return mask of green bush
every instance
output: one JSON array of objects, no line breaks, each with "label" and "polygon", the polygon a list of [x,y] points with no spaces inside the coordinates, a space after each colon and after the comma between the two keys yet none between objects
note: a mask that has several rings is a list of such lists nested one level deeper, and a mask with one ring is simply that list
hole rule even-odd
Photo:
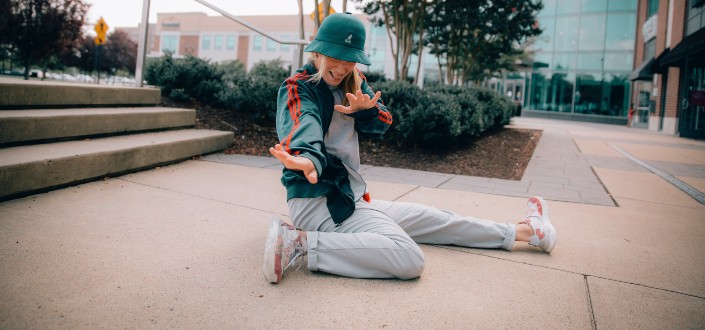
[{"label": "green bush", "polygon": [[260,62],[254,65],[250,72],[243,76],[232,76],[225,81],[227,88],[222,91],[218,96],[222,104],[229,108],[236,109],[249,115],[252,120],[261,123],[273,123],[276,117],[277,101],[278,90],[284,81],[289,75],[288,70],[282,68],[281,61],[275,60],[267,62]]},{"label": "green bush", "polygon": [[372,88],[377,91],[381,91],[382,95],[381,98],[388,109],[392,112],[393,120],[392,126],[385,135],[385,138],[392,140],[401,145],[406,139],[414,133],[413,118],[415,109],[421,106],[423,92],[415,85],[400,81],[385,81],[371,84]]},{"label": "green bush", "polygon": [[[452,148],[489,130],[499,128],[509,123],[515,106],[510,100],[488,89],[456,86],[433,86],[422,90],[407,81],[384,81],[383,76],[372,73],[367,75],[368,81],[374,89],[382,92],[382,99],[393,114],[394,122],[385,137],[397,144],[436,150]],[[218,106],[247,114],[253,121],[272,126],[276,118],[277,96],[280,86],[289,75],[289,71],[283,68],[279,60],[258,63],[247,73],[243,64],[237,61],[216,64],[191,56],[181,59],[174,59],[169,53],[161,58],[149,61],[145,74],[146,82],[162,87],[162,94],[178,101],[194,100],[210,105]]]},{"label": "green bush", "polygon": [[383,82],[387,81],[387,79],[383,72],[379,71],[370,71],[368,72],[364,72],[364,76],[365,76],[367,82],[371,84],[374,83],[379,82]]},{"label": "green bush", "polygon": [[426,149],[441,150],[455,147],[489,130],[499,128],[509,123],[513,109],[513,105],[511,101],[489,90],[479,88],[455,86],[436,86],[422,90],[410,83],[398,81],[375,83],[374,88],[382,92],[382,99],[393,114],[394,122],[387,134],[387,138],[392,140],[398,145],[408,145],[421,147]]},{"label": "green bush", "polygon": [[212,64],[208,61],[189,55],[183,59],[174,59],[170,53],[166,53],[162,58],[155,60],[149,62],[145,73],[145,80],[150,84],[161,87],[162,95],[167,96],[178,101],[185,101],[191,99],[210,105],[216,104],[219,100],[218,95],[223,88],[222,73],[216,65]]}]

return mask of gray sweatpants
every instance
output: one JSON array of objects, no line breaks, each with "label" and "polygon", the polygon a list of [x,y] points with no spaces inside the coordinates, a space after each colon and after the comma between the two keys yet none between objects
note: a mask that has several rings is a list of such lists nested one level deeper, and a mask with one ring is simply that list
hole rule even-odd
[{"label": "gray sweatpants", "polygon": [[307,232],[308,250],[308,269],[355,278],[391,278],[410,279],[420,276],[424,268],[424,256],[417,243],[454,245],[467,247],[512,249],[515,243],[516,227],[513,223],[499,223],[491,221],[460,216],[454,213],[415,203],[393,202],[374,200],[370,203],[361,200],[357,202],[355,212],[339,226],[334,223],[327,208],[325,196],[311,199],[296,198],[288,201],[291,219],[294,225]]}]

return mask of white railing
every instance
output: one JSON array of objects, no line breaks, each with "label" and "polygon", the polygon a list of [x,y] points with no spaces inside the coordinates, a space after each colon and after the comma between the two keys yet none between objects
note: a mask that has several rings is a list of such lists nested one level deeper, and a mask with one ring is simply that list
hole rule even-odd
[{"label": "white railing", "polygon": [[[244,26],[280,44],[289,44],[298,46],[298,50],[294,55],[293,63],[297,64],[292,66],[292,71],[297,69],[303,65],[303,47],[309,43],[305,39],[302,19],[299,20],[299,30],[301,39],[295,40],[284,40],[274,36],[252,25],[247,22],[204,0],[193,0],[199,3]],[[136,83],[138,87],[143,87],[144,72],[143,70],[145,62],[148,42],[148,22],[150,6],[150,0],[143,0],[142,18],[139,30],[139,35],[138,52],[136,64],[135,77]],[[299,16],[303,18],[302,5],[302,0],[298,0],[299,4]]]}]

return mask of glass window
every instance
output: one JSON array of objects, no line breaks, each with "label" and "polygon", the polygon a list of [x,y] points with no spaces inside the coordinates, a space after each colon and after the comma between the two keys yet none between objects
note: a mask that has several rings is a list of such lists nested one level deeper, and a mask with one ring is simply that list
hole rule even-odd
[{"label": "glass window", "polygon": [[267,51],[275,51],[276,49],[276,42],[270,39],[267,39]]},{"label": "glass window", "polygon": [[633,61],[633,54],[630,52],[609,52],[605,54],[604,69],[609,71],[613,70],[618,71],[629,71],[632,69]]},{"label": "glass window", "polygon": [[548,16],[555,16],[556,10],[556,0],[544,0],[543,3],[544,7],[543,8],[537,16],[539,17]]},{"label": "glass window", "polygon": [[588,114],[599,114],[602,106],[602,95],[603,89],[602,74],[580,74],[577,78],[575,97],[575,113]]},{"label": "glass window", "polygon": [[222,50],[223,46],[223,36],[221,35],[216,35],[214,38],[214,49],[217,50]]},{"label": "glass window", "polygon": [[588,16],[583,16],[581,20],[579,33],[580,37],[580,44],[579,46],[581,51],[600,50],[604,49],[605,35],[605,25],[606,15],[590,15]]},{"label": "glass window", "polygon": [[650,17],[656,14],[657,14],[658,10],[659,2],[658,0],[648,0],[647,13],[647,17]]},{"label": "glass window", "polygon": [[255,35],[253,39],[253,50],[256,51],[261,51],[262,49],[263,44],[263,40],[261,35]]},{"label": "glass window", "polygon": [[645,61],[650,60],[650,59],[655,57],[656,38],[652,38],[652,39],[645,43],[645,45],[644,56],[642,60]]},{"label": "glass window", "polygon": [[545,73],[532,73],[530,105],[531,109],[564,112],[571,112],[572,101],[573,97],[573,90],[575,79],[575,75],[571,73]]},{"label": "glass window", "polygon": [[[686,19],[686,26],[685,35],[688,36],[703,28],[705,25],[705,1],[701,0],[690,0],[690,7],[688,10],[688,16]],[[699,4],[699,7],[694,7]]]},{"label": "glass window", "polygon": [[628,111],[630,95],[630,82],[628,79],[628,73],[622,74],[611,74],[607,76],[609,87],[609,98],[607,111],[607,115],[616,116],[626,116]]},{"label": "glass window", "polygon": [[589,53],[585,53],[581,52],[578,57],[578,70],[602,70],[602,64],[603,56],[602,52],[597,53],[593,52]]},{"label": "glass window", "polygon": [[554,48],[556,51],[565,50],[573,50],[577,49],[578,27],[576,23],[574,17],[564,17],[556,19],[555,40]]},{"label": "glass window", "polygon": [[162,40],[161,47],[162,52],[169,52],[176,53],[177,48],[178,44],[177,36],[169,35],[165,35],[167,36],[162,36]]},{"label": "glass window", "polygon": [[226,49],[229,50],[234,50],[235,48],[235,44],[236,40],[234,35],[229,35],[227,36],[226,37]]},{"label": "glass window", "polygon": [[607,0],[582,0],[582,8],[581,8],[583,13],[602,12],[606,11],[607,7]]},{"label": "glass window", "polygon": [[696,16],[695,18],[692,18],[688,20],[688,24],[685,31],[686,31],[687,35],[689,35],[694,32],[698,30],[700,30],[701,25],[700,22],[700,16]]},{"label": "glass window", "polygon": [[574,52],[556,52],[554,55],[554,70],[573,70],[576,68],[577,54]]},{"label": "glass window", "polygon": [[609,0],[608,10],[611,12],[614,11],[625,11],[636,12],[638,3],[638,0]]},{"label": "glass window", "polygon": [[204,50],[209,50],[211,45],[211,36],[209,35],[203,35],[202,37],[201,48]]},{"label": "glass window", "polygon": [[540,21],[540,28],[543,30],[541,34],[537,39],[535,45],[536,51],[552,51],[554,42],[555,19],[544,19]]},{"label": "glass window", "polygon": [[[290,45],[288,44],[281,44],[281,51],[284,52],[289,52],[290,48]],[[282,38],[282,40],[286,41],[291,40],[290,36],[288,35],[284,35],[280,37]]]},{"label": "glass window", "polygon": [[636,14],[608,14],[607,20],[606,39],[606,45],[605,49],[612,50],[633,50],[635,40],[636,28]]},{"label": "glass window", "polygon": [[625,116],[628,108],[629,92],[629,86],[628,73],[623,74],[582,74],[578,76],[577,80],[575,96],[575,112],[577,113],[616,116]]}]

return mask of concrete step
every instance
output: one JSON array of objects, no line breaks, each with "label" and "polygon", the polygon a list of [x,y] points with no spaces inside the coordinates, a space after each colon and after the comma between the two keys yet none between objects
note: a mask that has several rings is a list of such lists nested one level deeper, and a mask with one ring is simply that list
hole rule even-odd
[{"label": "concrete step", "polygon": [[161,101],[160,89],[151,87],[130,87],[97,85],[78,83],[64,83],[52,81],[43,81],[0,78],[0,109],[15,109],[61,107],[95,106],[151,106],[158,105]]},{"label": "concrete step", "polygon": [[44,144],[12,147],[0,149],[0,200],[5,200],[57,188],[110,176],[133,172],[179,161],[200,155],[214,152],[224,149],[232,142],[233,133],[209,130],[186,129],[152,133],[145,133],[86,140],[49,143]]},{"label": "concrete step", "polygon": [[157,107],[146,107],[144,108],[92,108],[70,109],[18,110],[10,110],[0,111],[0,145],[24,143],[34,141],[52,139],[61,139],[101,135],[190,127],[194,126],[196,114],[195,110]]}]

